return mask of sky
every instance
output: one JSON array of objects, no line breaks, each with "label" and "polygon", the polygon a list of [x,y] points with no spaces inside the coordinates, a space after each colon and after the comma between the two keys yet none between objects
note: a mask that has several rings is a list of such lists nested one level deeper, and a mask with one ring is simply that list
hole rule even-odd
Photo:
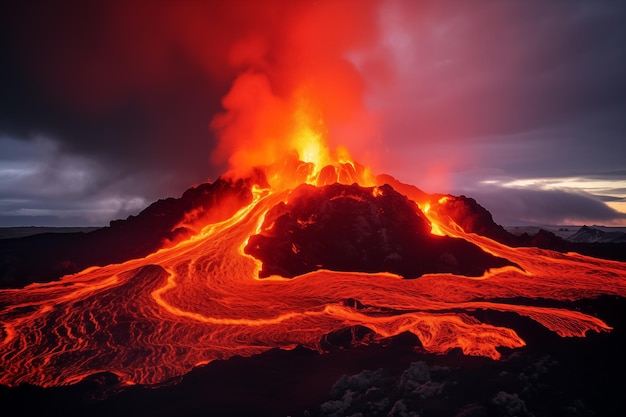
[{"label": "sky", "polygon": [[0,186],[0,226],[101,226],[139,212],[156,199],[180,196],[188,187],[213,180],[235,166],[270,161],[287,141],[295,109],[308,108],[332,147],[345,146],[356,160],[431,193],[449,193],[476,198],[502,224],[583,224],[626,225],[626,2],[615,1],[348,1],[235,1],[3,2],[0,8]]}]

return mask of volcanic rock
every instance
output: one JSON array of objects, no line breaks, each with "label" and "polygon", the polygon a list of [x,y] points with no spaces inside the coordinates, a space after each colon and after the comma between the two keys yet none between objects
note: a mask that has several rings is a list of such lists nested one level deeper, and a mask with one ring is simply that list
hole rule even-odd
[{"label": "volcanic rock", "polygon": [[449,217],[466,232],[473,233],[488,237],[501,243],[517,246],[520,239],[495,222],[490,212],[479,204],[475,199],[464,196],[455,196],[448,194],[429,194],[418,188],[412,185],[404,184],[388,174],[382,174],[377,176],[376,180],[378,185],[389,184],[397,191],[420,204],[428,204],[432,207],[443,217]]},{"label": "volcanic rock", "polygon": [[251,237],[244,251],[263,261],[263,267],[259,274],[263,277],[277,275],[292,277],[320,269],[367,272],[391,272],[407,278],[415,278],[427,273],[451,273],[472,276],[480,276],[489,268],[510,265],[509,261],[489,254],[465,240],[432,235],[429,222],[416,204],[387,184],[374,188],[366,188],[355,185],[332,184],[324,187],[300,186],[293,191],[287,203],[280,203],[268,212],[260,233]]},{"label": "volcanic rock", "polygon": [[501,243],[510,244],[514,240],[514,236],[494,221],[491,213],[479,204],[475,199],[466,197],[465,195],[458,196],[435,194],[432,199],[438,213],[442,216],[448,216],[467,233],[473,233],[488,237]]}]

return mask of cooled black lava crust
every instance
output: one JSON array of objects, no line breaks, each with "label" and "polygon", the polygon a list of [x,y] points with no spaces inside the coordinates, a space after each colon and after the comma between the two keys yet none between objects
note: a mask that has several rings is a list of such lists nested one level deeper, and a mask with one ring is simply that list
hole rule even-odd
[{"label": "cooled black lava crust", "polygon": [[322,187],[303,185],[294,190],[287,203],[282,203],[274,207],[268,212],[260,233],[251,237],[244,251],[264,262],[259,276],[264,277],[276,274],[286,277],[292,277],[319,269],[366,272],[391,272],[407,278],[415,278],[427,273],[439,273],[446,272],[470,276],[480,276],[489,268],[511,265],[508,260],[490,255],[472,243],[456,238],[431,235],[429,222],[416,204],[386,184],[377,188],[367,188],[356,185],[334,184]]}]

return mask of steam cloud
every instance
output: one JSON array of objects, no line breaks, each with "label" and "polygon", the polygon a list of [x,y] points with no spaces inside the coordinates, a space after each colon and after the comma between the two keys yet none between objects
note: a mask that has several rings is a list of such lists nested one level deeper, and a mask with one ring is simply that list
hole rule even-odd
[{"label": "steam cloud", "polygon": [[[348,56],[357,53],[361,49],[369,48],[378,38],[377,2],[369,1],[359,3],[358,8],[351,2],[324,2],[277,3],[260,14],[261,30],[251,30],[235,42],[229,52],[229,64],[238,74],[222,103],[225,111],[214,118],[212,125],[220,140],[212,159],[218,163],[227,159],[234,168],[245,168],[272,163],[291,150],[290,143],[295,125],[302,123],[297,114],[312,119],[305,122],[331,141],[331,148],[341,145],[355,152],[358,160],[365,162],[373,156],[366,151],[372,149],[371,142],[377,131],[364,104],[365,84],[364,74]],[[276,20],[276,15],[285,14],[284,18]]]}]

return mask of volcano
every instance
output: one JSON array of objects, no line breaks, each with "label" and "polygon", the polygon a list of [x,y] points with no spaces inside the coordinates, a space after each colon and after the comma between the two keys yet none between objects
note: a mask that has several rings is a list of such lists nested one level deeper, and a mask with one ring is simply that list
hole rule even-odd
[{"label": "volcano", "polygon": [[287,167],[296,174],[291,186],[271,187],[267,167],[257,169],[243,179],[222,179],[187,190],[180,199],[159,200],[137,216],[112,223],[110,227],[68,240],[69,244],[53,243],[57,254],[65,250],[71,265],[98,264],[53,281],[0,291],[2,326],[0,347],[1,383],[9,386],[32,384],[46,387],[73,384],[102,371],[115,375],[121,385],[164,383],[212,361],[259,354],[274,348],[290,350],[299,346],[322,352],[328,336],[346,329],[364,328],[367,338],[354,336],[348,344],[379,343],[401,334],[414,334],[422,351],[441,354],[457,349],[468,355],[501,359],[503,348],[514,349],[527,344],[514,328],[482,321],[483,312],[511,313],[531,320],[562,337],[583,337],[589,332],[608,332],[612,328],[598,317],[568,307],[569,303],[605,295],[626,297],[626,267],[624,263],[530,247],[513,247],[504,243],[511,238],[472,198],[430,194],[386,176],[373,177],[354,163],[338,163],[314,172],[314,164],[296,161]]}]

